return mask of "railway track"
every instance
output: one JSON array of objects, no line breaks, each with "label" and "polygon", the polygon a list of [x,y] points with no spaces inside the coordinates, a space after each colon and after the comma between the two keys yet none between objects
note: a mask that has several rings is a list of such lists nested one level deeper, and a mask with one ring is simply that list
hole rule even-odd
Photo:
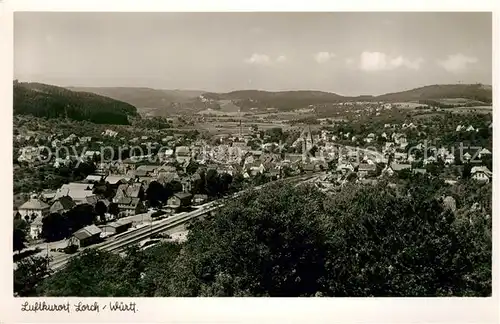
[{"label": "railway track", "polygon": [[[158,223],[145,226],[118,237],[113,237],[106,241],[83,249],[94,248],[98,250],[113,252],[120,252],[128,246],[135,244],[151,236],[165,231],[172,228],[182,225],[191,220],[206,214],[223,206],[223,201],[229,198],[224,198],[218,201],[213,201],[200,206],[197,210],[187,213],[182,213],[157,222]],[[308,181],[315,177],[324,173],[316,174],[303,175],[279,180],[236,193],[228,199],[232,199],[240,196],[247,191],[254,190],[259,190],[270,184],[280,182],[299,182]],[[74,256],[78,255],[81,252],[71,255],[65,256],[62,258],[51,262],[50,266],[53,271],[57,271],[63,268],[66,263]]]}]

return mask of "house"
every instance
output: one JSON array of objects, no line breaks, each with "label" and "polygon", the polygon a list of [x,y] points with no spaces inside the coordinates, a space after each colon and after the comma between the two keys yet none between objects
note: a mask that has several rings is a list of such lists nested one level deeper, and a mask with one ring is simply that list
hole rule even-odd
[{"label": "house", "polygon": [[450,164],[454,164],[455,162],[455,156],[452,154],[448,154],[445,158],[445,164],[450,165]]},{"label": "house", "polygon": [[244,167],[248,167],[256,162],[257,159],[252,155],[249,155],[245,157],[244,162]]},{"label": "house", "polygon": [[192,195],[188,193],[184,192],[180,192],[176,193],[171,197],[167,200],[167,204],[166,208],[170,210],[175,212],[176,211],[182,210],[183,208],[188,207],[191,203]]},{"label": "house", "polygon": [[57,148],[61,146],[62,145],[62,141],[58,140],[60,139],[56,139],[52,141],[51,144],[52,148]]},{"label": "house", "polygon": [[372,164],[362,163],[358,165],[358,177],[361,178],[366,178],[370,173],[371,172],[375,172],[376,170],[376,165]]},{"label": "house", "polygon": [[69,240],[68,246],[72,246],[85,247],[99,242],[100,238],[101,230],[95,225],[89,225],[75,232]]},{"label": "house", "polygon": [[492,154],[491,151],[490,151],[486,148],[484,148],[479,152],[478,157],[481,158],[486,156],[490,156]]},{"label": "house", "polygon": [[110,175],[106,177],[105,177],[104,181],[110,185],[113,186],[117,187],[121,184],[124,184],[130,181],[131,178],[129,177],[124,176],[120,175]]},{"label": "house", "polygon": [[456,127],[456,132],[459,132],[466,128],[465,126],[459,125]]},{"label": "house", "polygon": [[37,216],[30,224],[30,237],[35,240],[39,239],[42,231],[43,225],[43,217],[39,216]]},{"label": "house", "polygon": [[395,143],[393,142],[386,142],[384,147],[384,151],[388,150],[395,146]]},{"label": "house", "polygon": [[338,172],[342,172],[343,174],[351,172],[354,172],[354,168],[355,169],[352,163],[346,162],[342,162],[337,165],[336,171]]},{"label": "house", "polygon": [[472,179],[479,181],[490,182],[490,181],[492,177],[492,172],[485,166],[474,166],[476,167],[472,167],[471,172]]},{"label": "house", "polygon": [[427,170],[422,168],[416,168],[412,170],[412,173],[415,174],[427,174]]},{"label": "house", "polygon": [[407,153],[399,152],[395,152],[394,155],[394,159],[399,162],[406,162],[407,160]]},{"label": "house", "polygon": [[144,172],[144,176],[149,176],[155,174],[157,169],[159,168],[159,166],[153,165],[141,165],[136,168],[136,171],[140,172]]},{"label": "house", "polygon": [[35,220],[38,216],[42,218],[49,214],[50,206],[37,198],[36,196],[32,196],[28,201],[23,204],[18,208],[20,214],[24,219],[27,215],[31,220]]},{"label": "house", "polygon": [[179,146],[175,148],[176,161],[181,164],[182,164],[186,162],[186,161],[190,161],[191,157],[191,152],[189,147],[187,146]]},{"label": "house", "polygon": [[95,157],[100,156],[100,152],[98,151],[87,151],[84,153],[84,157],[87,159],[91,159]]},{"label": "house", "polygon": [[70,135],[66,138],[63,140],[63,143],[67,144],[68,143],[74,143],[76,141],[77,137],[75,134],[72,134]]},{"label": "house", "polygon": [[467,127],[466,131],[468,132],[475,131],[475,128],[471,125]]},{"label": "house", "polygon": [[161,162],[165,161],[168,159],[172,158],[174,154],[174,150],[169,148],[166,148],[166,149],[162,151],[160,148],[160,150],[157,154],[158,157]]},{"label": "house", "polygon": [[431,156],[429,157],[425,159],[424,158],[423,164],[425,165],[429,164],[436,163],[437,159],[433,156]]},{"label": "house", "polygon": [[56,194],[55,199],[58,199],[65,196],[69,196],[78,204],[84,203],[88,203],[87,198],[94,196],[93,191],[94,184],[84,183],[70,183],[68,184],[64,184],[61,188],[57,190]]},{"label": "house", "polygon": [[163,171],[158,177],[158,182],[165,184],[175,181],[180,181],[180,177],[177,172],[167,172],[163,173]]},{"label": "house", "polygon": [[195,194],[193,197],[192,201],[194,205],[199,205],[205,203],[207,200],[208,202],[208,196],[204,194]]},{"label": "house", "polygon": [[304,164],[302,168],[304,172],[309,174],[314,172],[315,170],[315,164],[313,163],[307,163],[305,164]]},{"label": "house", "polygon": [[80,137],[79,140],[79,142],[83,144],[84,143],[86,143],[91,142],[92,138],[93,137],[87,136],[83,136],[85,137]]},{"label": "house", "polygon": [[196,173],[191,176],[187,176],[181,179],[182,189],[183,187],[183,192],[190,192],[192,189],[194,182],[198,180],[201,180],[201,178],[200,174]]},{"label": "house", "polygon": [[65,213],[69,211],[76,206],[76,204],[71,197],[67,196],[63,196],[55,201],[50,208],[50,213],[57,213],[61,214]]},{"label": "house", "polygon": [[162,165],[156,169],[156,175],[167,174],[167,173],[176,172],[176,170],[175,166],[169,165]]},{"label": "house", "polygon": [[375,163],[381,163],[386,164],[388,163],[388,159],[384,157],[377,156],[375,159]]},{"label": "house", "polygon": [[51,200],[55,198],[56,194],[56,192],[55,190],[51,190],[47,189],[48,190],[43,190],[40,194],[40,199],[45,202],[51,201]]},{"label": "house", "polygon": [[118,234],[125,232],[132,226],[132,221],[130,220],[119,219],[119,220],[99,226],[100,229],[102,233],[106,236]]},{"label": "house", "polygon": [[113,202],[117,202],[121,200],[123,198],[135,198],[142,199],[144,196],[144,189],[141,183],[134,183],[130,184],[122,184],[118,186],[116,193],[113,199]]},{"label": "house", "polygon": [[19,150],[20,151],[20,155],[17,160],[20,162],[33,162],[39,158],[41,150],[39,148],[33,147],[24,147]]},{"label": "house", "polygon": [[249,152],[251,153],[250,154],[257,158],[261,156],[264,153],[260,150],[253,150]]},{"label": "house", "polygon": [[375,139],[375,134],[373,133],[371,133],[365,138],[365,142],[370,143]]},{"label": "house", "polygon": [[459,181],[452,179],[444,179],[444,182],[449,185],[454,185]]},{"label": "house", "polygon": [[382,170],[382,175],[387,175],[392,176],[396,172],[408,169],[411,169],[411,165],[410,164],[406,164],[392,163],[391,165],[385,166],[387,167]]},{"label": "house", "polygon": [[463,156],[463,157],[465,161],[468,161],[473,157],[469,154],[471,153],[466,152]]},{"label": "house", "polygon": [[259,173],[264,173],[266,169],[262,163],[257,162],[248,166],[249,170],[250,170],[250,174],[253,176],[257,175]]},{"label": "house", "polygon": [[147,187],[148,187],[150,183],[157,180],[155,177],[151,177],[147,176],[148,177],[139,177],[137,178],[137,182],[138,182]]},{"label": "house", "polygon": [[410,164],[406,164],[392,163],[390,167],[391,167],[393,171],[401,171],[407,169],[411,169],[411,165]]},{"label": "house", "polygon": [[108,129],[105,130],[105,131],[100,134],[102,135],[112,137],[116,137],[118,133],[118,132]]},{"label": "house", "polygon": [[120,199],[115,201],[115,202],[118,206],[119,211],[122,216],[131,216],[139,214],[144,213],[148,210],[140,200],[139,198],[123,197]]},{"label": "house", "polygon": [[85,181],[90,182],[100,182],[103,178],[103,176],[99,175],[88,175],[85,179]]}]

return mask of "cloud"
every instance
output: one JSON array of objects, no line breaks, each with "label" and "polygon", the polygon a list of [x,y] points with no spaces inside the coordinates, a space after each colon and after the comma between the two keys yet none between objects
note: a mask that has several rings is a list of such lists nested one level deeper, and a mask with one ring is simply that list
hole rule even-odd
[{"label": "cloud", "polygon": [[258,35],[263,33],[264,31],[264,29],[260,27],[253,27],[249,30],[251,34]]},{"label": "cloud", "polygon": [[251,55],[252,56],[244,60],[246,64],[261,65],[268,65],[272,63],[270,58],[268,55],[255,53]]},{"label": "cloud", "polygon": [[248,58],[244,60],[245,63],[255,65],[271,65],[274,63],[278,63],[280,64],[288,62],[288,58],[287,57],[283,55],[279,56],[274,60],[269,56],[265,54],[254,53],[253,55]]},{"label": "cloud", "polygon": [[392,57],[380,52],[363,52],[360,57],[360,61],[359,66],[360,69],[368,72],[372,72],[388,70],[393,70],[401,67],[405,67],[409,69],[416,70],[420,69],[423,62],[422,58],[411,60],[402,56]]},{"label": "cloud", "polygon": [[288,61],[287,57],[283,55],[279,56],[276,60],[277,63],[284,63]]},{"label": "cloud", "polygon": [[444,60],[438,60],[438,64],[447,71],[453,73],[459,73],[464,72],[469,64],[474,64],[478,62],[478,59],[475,57],[469,57],[460,53],[458,54],[450,55]]},{"label": "cloud", "polygon": [[328,62],[336,56],[334,53],[326,52],[319,52],[314,55],[314,59],[320,64]]}]

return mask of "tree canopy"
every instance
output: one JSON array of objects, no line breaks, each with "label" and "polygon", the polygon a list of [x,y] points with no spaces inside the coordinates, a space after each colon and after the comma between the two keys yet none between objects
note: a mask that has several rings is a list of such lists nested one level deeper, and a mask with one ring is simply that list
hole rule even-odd
[{"label": "tree canopy", "polygon": [[135,107],[127,103],[90,93],[84,92],[75,92],[64,88],[38,83],[16,83],[14,86],[14,112],[18,114],[29,114],[40,117],[53,118],[67,118],[80,121],[84,120],[99,124],[129,124],[129,117],[137,117],[138,115]]},{"label": "tree canopy", "polygon": [[251,191],[225,205],[215,216],[193,223],[186,243],[181,244],[165,243],[143,251],[133,248],[122,257],[102,251],[86,251],[82,256],[74,258],[65,269],[44,281],[40,294],[55,296],[398,296],[491,296],[491,218],[483,212],[471,209],[459,199],[457,212],[446,209],[434,190],[421,189],[422,186],[440,185],[421,180],[425,183],[394,189],[384,186],[362,187],[356,184],[347,184],[340,193],[330,196],[310,186],[272,185],[264,191]]}]

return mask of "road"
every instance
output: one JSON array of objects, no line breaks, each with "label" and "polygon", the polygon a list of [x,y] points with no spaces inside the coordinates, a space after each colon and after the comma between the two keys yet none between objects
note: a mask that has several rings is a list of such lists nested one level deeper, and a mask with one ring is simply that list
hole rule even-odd
[{"label": "road", "polygon": [[[112,236],[104,242],[91,246],[82,249],[78,252],[72,255],[58,255],[54,257],[50,264],[51,269],[55,271],[60,270],[69,260],[72,256],[76,255],[89,248],[94,248],[105,251],[114,252],[118,252],[123,250],[128,246],[135,244],[155,234],[161,233],[187,223],[189,221],[221,207],[227,198],[224,198],[219,200],[210,202],[199,206],[195,211],[179,213],[168,218],[150,222],[150,225],[143,226],[116,236]],[[326,172],[323,172],[315,174],[303,175],[289,178],[276,181],[239,192],[231,196],[230,199],[240,196],[246,191],[255,190],[259,190],[272,183],[281,182],[303,182],[322,175]]]}]

